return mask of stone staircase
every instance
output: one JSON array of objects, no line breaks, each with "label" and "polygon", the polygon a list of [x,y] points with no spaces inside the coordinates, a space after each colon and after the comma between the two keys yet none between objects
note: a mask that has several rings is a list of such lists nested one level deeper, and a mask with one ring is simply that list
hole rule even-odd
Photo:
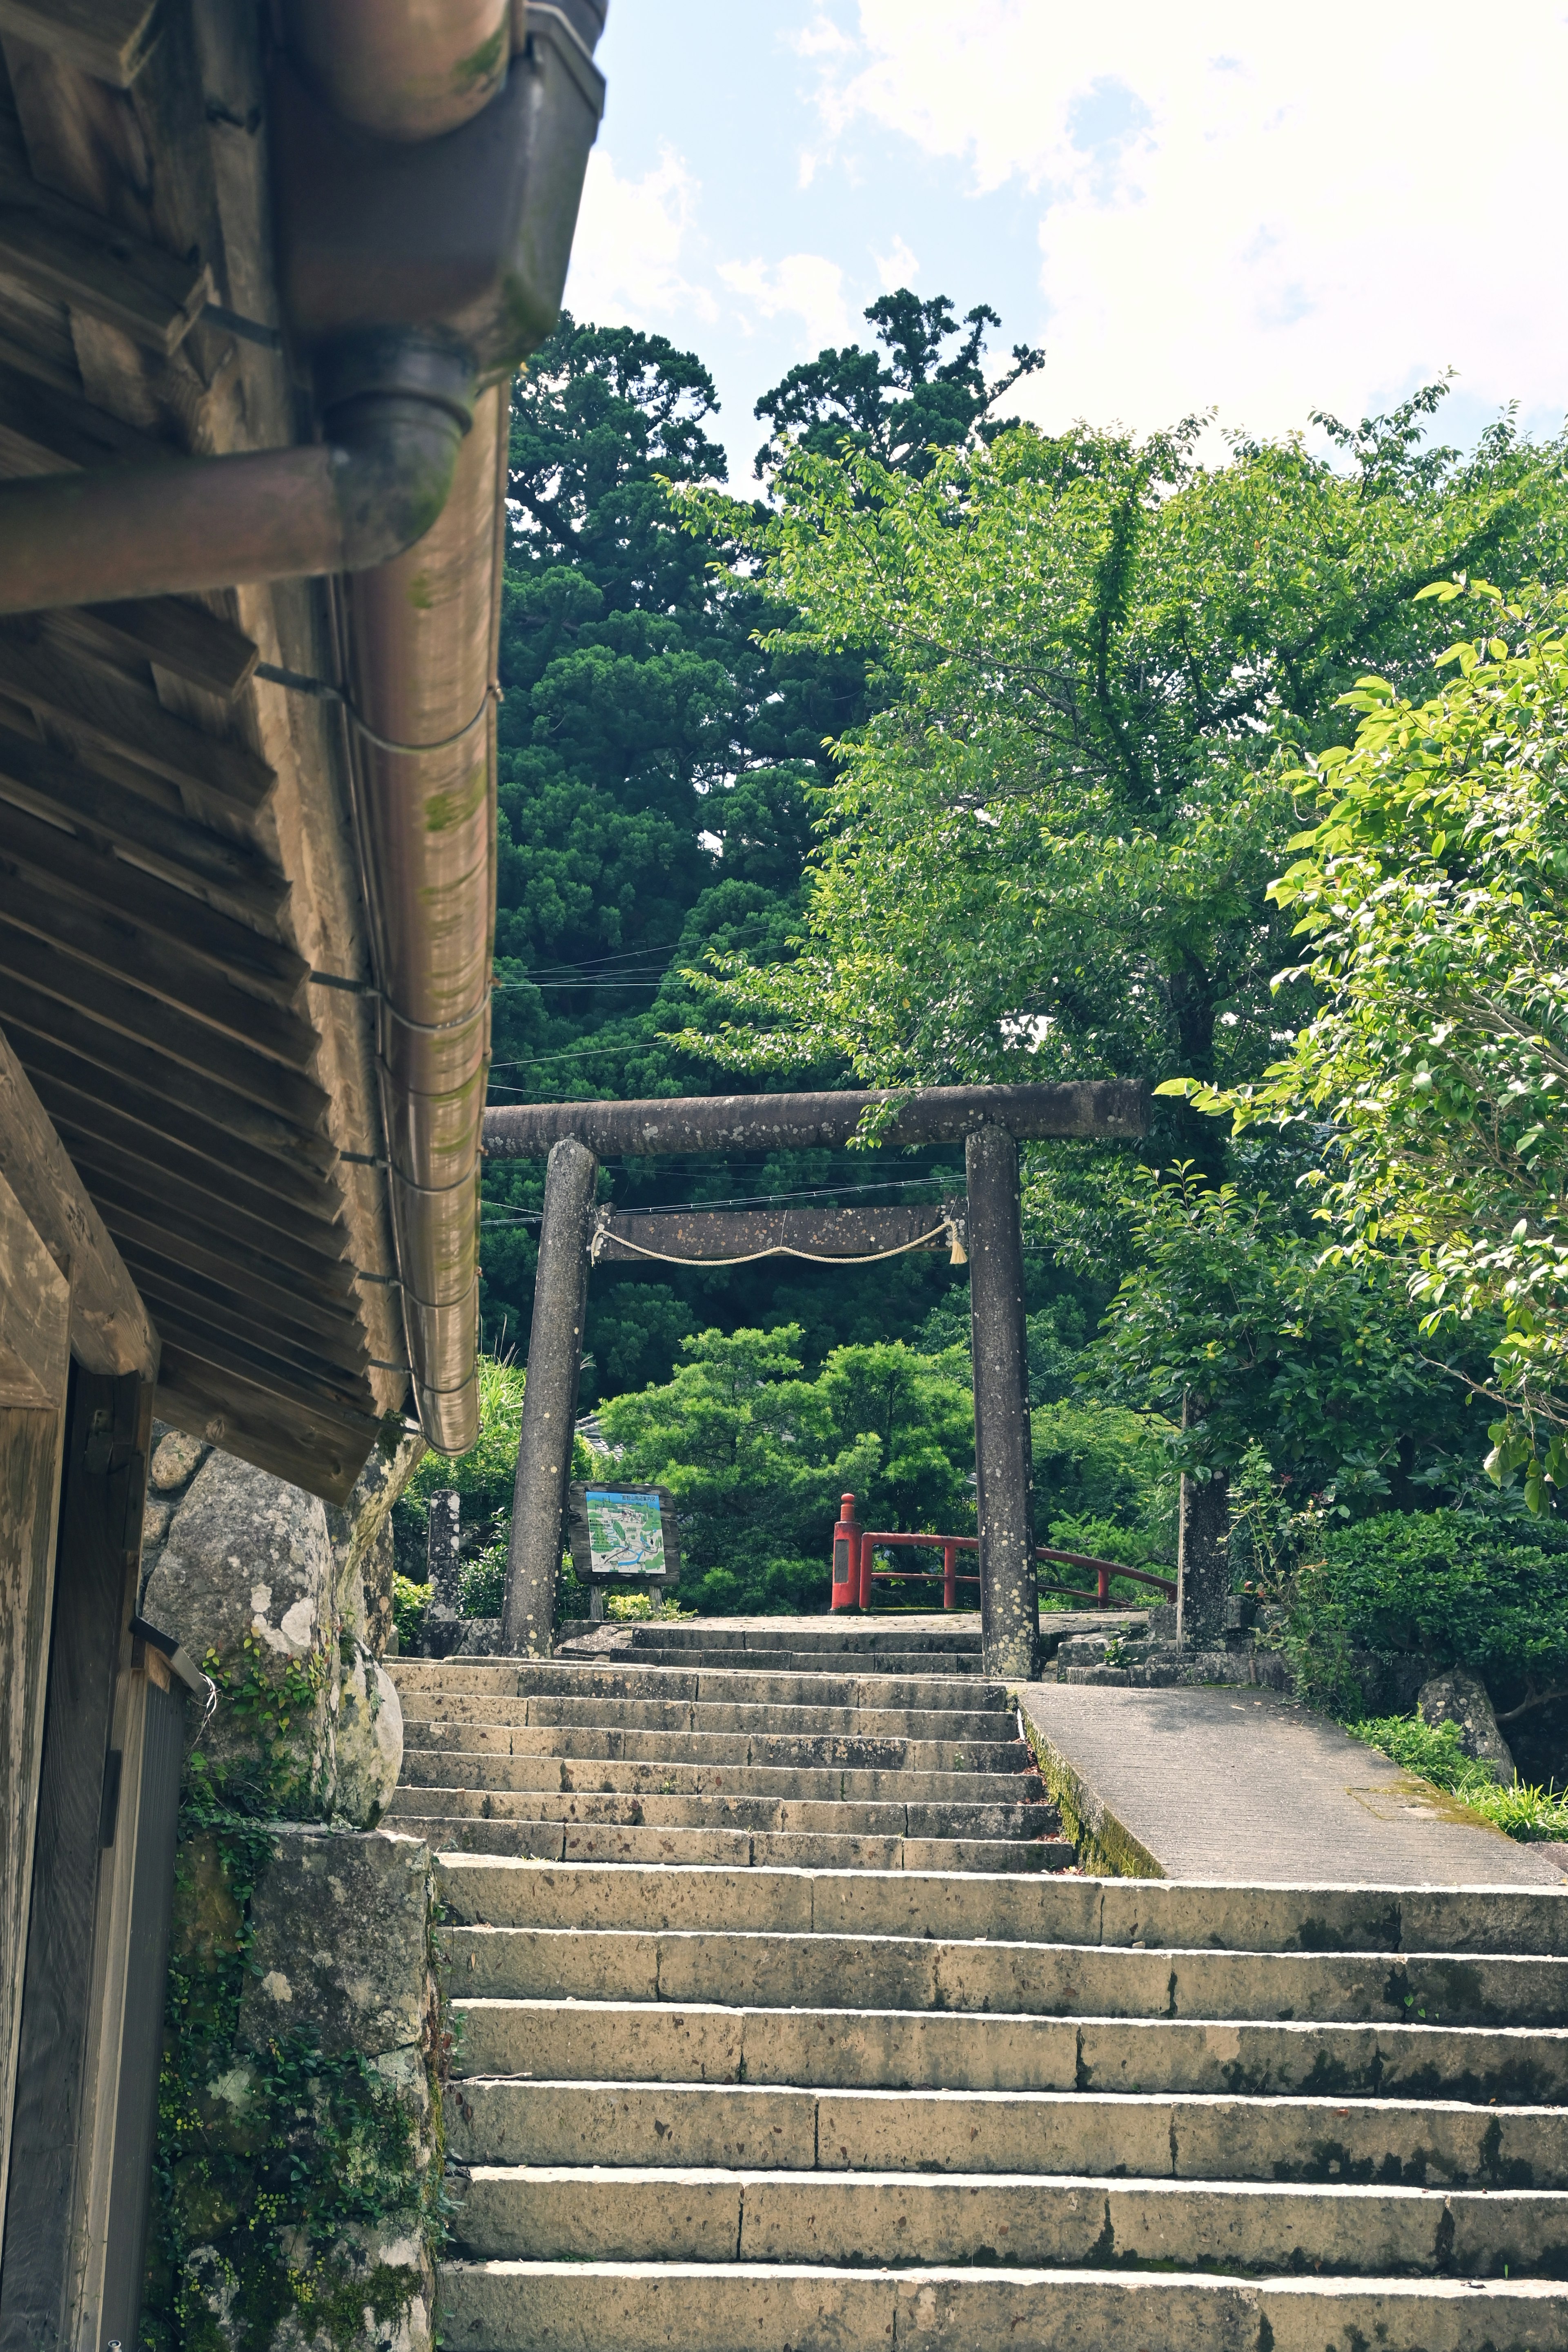
[{"label": "stone staircase", "polygon": [[[634,1656],[560,1665],[399,1664],[411,1762],[396,1824],[437,1840],[458,2038],[446,2107],[453,2232],[442,2275],[442,2340],[456,2352],[1568,2352],[1568,1893],[1184,1885],[974,1865],[981,1848],[1022,1853],[1040,1836],[921,1835],[979,1781],[1027,1782],[1005,1703],[963,1655],[852,1649],[834,1676],[815,1643],[757,1664],[746,1644],[682,1639],[676,1665]],[[638,1795],[653,1778],[700,1800],[784,1807],[789,1826],[577,1821],[563,1797]],[[786,1809],[893,1805],[904,1782],[905,1830],[825,1829]],[[553,1813],[482,1815],[454,1799],[550,1797]],[[767,1774],[839,1781],[837,1798],[758,1783]],[[461,1837],[524,1840],[521,1851],[460,1851]],[[487,1777],[502,1769],[559,1774],[542,1788]]]},{"label": "stone staircase", "polygon": [[388,1822],[442,1848],[555,1861],[998,1872],[1062,1869],[1073,1862],[1004,1687],[981,1677],[976,1631],[945,1627],[912,1649],[907,1630],[860,1625],[838,1640],[820,1620],[782,1629],[676,1624],[601,1629],[549,1662],[491,1659],[398,1660],[393,1667],[405,1713],[405,1763]]}]

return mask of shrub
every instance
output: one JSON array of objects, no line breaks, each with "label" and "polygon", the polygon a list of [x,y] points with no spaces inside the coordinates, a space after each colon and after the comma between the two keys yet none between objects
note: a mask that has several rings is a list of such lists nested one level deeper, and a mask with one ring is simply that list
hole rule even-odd
[{"label": "shrub", "polygon": [[1323,1542],[1321,1558],[1300,1570],[1287,1642],[1302,1696],[1352,1721],[1367,1712],[1367,1657],[1417,1652],[1432,1672],[1463,1662],[1497,1689],[1568,1669],[1568,1531],[1552,1524],[1441,1511],[1415,1514],[1384,1513],[1336,1531]]}]

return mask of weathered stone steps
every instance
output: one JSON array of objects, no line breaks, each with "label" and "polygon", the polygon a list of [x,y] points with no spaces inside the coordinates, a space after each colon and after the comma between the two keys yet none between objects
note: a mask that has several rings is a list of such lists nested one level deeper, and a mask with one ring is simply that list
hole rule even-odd
[{"label": "weathered stone steps", "polygon": [[1566,2352],[1568,2297],[1551,2281],[1287,2277],[1258,2282],[1176,2271],[1123,2275],[1095,2270],[928,2266],[889,2267],[666,2262],[639,2263],[514,2262],[452,2263],[443,2275],[443,2310],[447,2338],[470,2352],[853,2352],[868,2346],[916,2345],[921,2352],[967,2352],[1005,2344],[1010,2352],[1088,2352],[1099,2347],[1171,2352]]},{"label": "weathered stone steps", "polygon": [[989,2091],[1272,2098],[1450,2100],[1489,2111],[1479,2118],[1486,2133],[1498,2109],[1568,2103],[1568,2027],[1488,2028],[1289,2021],[1055,2018],[1005,2013],[750,2008],[700,2001],[617,2002],[476,1998],[465,1991],[478,1967],[453,1979],[464,2030],[453,2064],[457,2077],[517,2075],[540,2081],[731,2084],[929,2092]]},{"label": "weathered stone steps", "polygon": [[447,1747],[405,1748],[402,1787],[409,1791],[437,1788],[506,1790],[631,1791],[642,1796],[708,1795],[923,1805],[1046,1802],[1044,1783],[1033,1770],[921,1772],[819,1767],[628,1761],[602,1759],[569,1759],[549,1754],[514,1755],[508,1749],[479,1753]]},{"label": "weathered stone steps", "polygon": [[908,2170],[859,2172],[828,2185],[820,2175],[769,2169],[683,2165],[647,2172],[629,2147],[626,2161],[475,2168],[456,2225],[471,2259],[847,2264],[951,2264],[973,2262],[978,2251],[1033,2268],[1167,2263],[1246,2276],[1297,2272],[1497,2277],[1515,2270],[1568,2273],[1568,2192],[1326,2184],[1308,2188],[1260,2180],[1124,2180],[986,2169],[925,2179]]},{"label": "weathered stone steps", "polygon": [[[405,1697],[429,1728],[398,1815],[443,1837],[444,1937],[461,2029],[447,2107],[455,2242],[442,2286],[444,2339],[473,2352],[861,2352],[868,2345],[970,2352],[1568,2352],[1568,1903],[1563,1890],[1216,1885],[1096,1880],[1041,1869],[1039,1782],[1002,1699],[976,1675],[919,1675],[852,1678],[856,1706],[842,1677],[771,1675],[673,1665],[574,1700],[593,1719],[554,1724],[560,1689],[429,1680]],[[537,1861],[451,1849],[476,1839],[540,1841]],[[957,1829],[1005,1821],[1010,1839],[916,1838],[914,1825]]]},{"label": "weathered stone steps", "polygon": [[414,1811],[396,1815],[395,1827],[450,1853],[484,1854],[572,1864],[659,1864],[680,1868],[718,1864],[732,1869],[826,1869],[887,1872],[1030,1873],[1069,1869],[1075,1857],[1069,1842],[1044,1835],[1026,1839],[879,1836],[831,1832],[754,1831],[551,1820],[532,1822]]},{"label": "weathered stone steps", "polygon": [[1089,1949],[1037,1944],[804,1933],[458,1927],[446,1931],[455,1968],[468,1970],[468,1990],[502,1996],[659,2000],[710,1999],[717,1990],[742,2005],[1002,2011],[1034,2015],[1335,2021],[1464,2025],[1552,2024],[1568,2012],[1568,1960],[1526,1957]]},{"label": "weathered stone steps", "polygon": [[939,1804],[779,1797],[719,1792],[668,1794],[654,1791],[526,1790],[424,1784],[397,1790],[388,1818],[417,1814],[522,1821],[561,1821],[581,1823],[849,1834],[860,1837],[1030,1839],[1054,1832],[1060,1825],[1055,1806],[1046,1802],[975,1801]]},{"label": "weathered stone steps", "polygon": [[466,2078],[449,2123],[449,2147],[466,2162],[636,2166],[647,2168],[762,2166],[812,2173],[1027,2174],[1223,2182],[1350,2183],[1446,2189],[1568,2190],[1568,2151],[1560,2109],[1437,2102],[1006,2090],[956,2091]]},{"label": "weathered stone steps", "polygon": [[610,1721],[579,1727],[493,1720],[439,1720],[405,1717],[410,1753],[442,1748],[468,1753],[545,1756],[574,1760],[643,1762],[652,1765],[699,1763],[876,1770],[1035,1772],[1032,1753],[1020,1738],[916,1740],[827,1733],[814,1735],[624,1730]]}]

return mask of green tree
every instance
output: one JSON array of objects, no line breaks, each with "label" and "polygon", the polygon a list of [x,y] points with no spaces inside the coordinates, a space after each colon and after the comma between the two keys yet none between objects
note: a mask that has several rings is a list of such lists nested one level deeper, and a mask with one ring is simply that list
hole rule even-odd
[{"label": "green tree", "polygon": [[1296,1504],[1342,1517],[1392,1503],[1405,1510],[1464,1486],[1467,1462],[1479,1465],[1480,1422],[1468,1412],[1468,1389],[1428,1360],[1397,1262],[1368,1251],[1358,1263],[1329,1254],[1294,1205],[1229,1183],[1213,1187],[1190,1168],[1139,1173],[1132,1244],[1137,1264],[1112,1301],[1094,1359],[1098,1391],[1106,1401],[1163,1417],[1171,1459],[1199,1475],[1252,1468],[1259,1455]]},{"label": "green tree", "polygon": [[[1443,639],[1435,614],[1412,592],[1480,557],[1505,581],[1563,569],[1562,448],[1524,443],[1505,419],[1469,460],[1418,444],[1436,389],[1347,437],[1349,471],[1312,457],[1300,442],[1241,444],[1215,469],[1195,462],[1195,422],[1142,442],[1083,427],[1053,438],[1023,425],[937,460],[919,479],[859,449],[837,457],[798,449],[779,469],[776,514],[746,516],[710,491],[686,497],[703,530],[731,530],[784,608],[773,648],[862,656],[879,707],[837,741],[796,954],[785,961],[731,960],[714,983],[728,1025],[683,1042],[753,1072],[841,1059],[863,1077],[899,1081],[1144,1074],[1245,1079],[1272,1059],[1277,1028],[1310,1012],[1310,992],[1270,993],[1287,937],[1266,893],[1295,821],[1279,756],[1282,744],[1323,750],[1346,732],[1339,696],[1373,664],[1394,681],[1424,682]],[[1156,1146],[1212,1136],[1176,1112]]]},{"label": "green tree", "polygon": [[863,312],[883,352],[856,345],[821,351],[815,360],[798,364],[757,401],[754,413],[773,428],[755,460],[759,478],[778,466],[793,447],[836,457],[847,445],[919,477],[930,469],[931,449],[959,447],[1003,430],[990,412],[1018,381],[1044,364],[1044,352],[1015,345],[1012,369],[988,388],[982,365],[986,328],[1000,328],[1000,318],[987,305],[975,306],[960,321],[948,296],[922,299],[905,288],[878,297]]},{"label": "green tree", "polygon": [[[1497,1336],[1489,1397],[1508,1410],[1493,1427],[1495,1475],[1523,1466],[1527,1498],[1538,1509],[1568,1482],[1568,807],[1563,774],[1568,739],[1568,650],[1556,605],[1529,610],[1479,586],[1470,592],[1488,633],[1450,649],[1458,677],[1419,707],[1378,677],[1365,677],[1343,701],[1362,717],[1353,750],[1330,746],[1286,781],[1318,796],[1319,822],[1292,844],[1301,854],[1270,892],[1310,945],[1305,973],[1320,992],[1321,1008],[1258,1085],[1225,1093],[1190,1084],[1184,1089],[1204,1108],[1233,1113],[1239,1126],[1284,1121],[1327,1131],[1323,1199],[1357,1267],[1402,1248],[1429,1333],[1472,1324]],[[1431,600],[1441,609],[1460,593],[1447,585]]]},{"label": "green tree", "polygon": [[668,1486],[677,1498],[683,1547],[683,1592],[707,1612],[816,1610],[827,1603],[828,1537],[844,1490],[857,1494],[865,1526],[963,1532],[973,1527],[973,1507],[965,1472],[973,1454],[973,1408],[962,1360],[924,1357],[900,1341],[837,1349],[815,1379],[804,1378],[798,1325],[770,1330],[706,1331],[681,1343],[683,1358],[668,1384],[612,1399],[601,1415],[605,1434],[619,1449],[623,1471]]}]

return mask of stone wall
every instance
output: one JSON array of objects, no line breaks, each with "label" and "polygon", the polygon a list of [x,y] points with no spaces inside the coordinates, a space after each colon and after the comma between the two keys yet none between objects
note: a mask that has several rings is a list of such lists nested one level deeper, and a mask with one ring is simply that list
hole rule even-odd
[{"label": "stone wall", "polygon": [[423,1450],[422,1440],[393,1429],[341,1509],[173,1430],[155,1427],[139,1607],[215,1676],[220,1703],[186,1757],[143,2340],[155,2352],[428,2352],[443,2174],[438,2078],[447,2043],[436,1976],[432,1861],[424,1843],[375,1829],[400,1776],[403,1741],[401,1706],[381,1661],[392,1629],[392,1507]]},{"label": "stone wall", "polygon": [[247,1748],[268,1744],[277,1800],[292,1817],[373,1826],[395,1789],[402,1760],[402,1719],[396,1691],[381,1661],[391,1628],[390,1510],[423,1450],[422,1440],[406,1433],[373,1453],[345,1508],[331,1507],[300,1489],[173,1430],[155,1428],[142,1569],[141,1612],[212,1671],[226,1699],[206,1738],[210,1754],[232,1766]]},{"label": "stone wall", "polygon": [[170,2044],[164,2069],[142,2344],[156,2352],[429,2352],[443,2210],[442,2075],[450,2042],[436,1969],[434,1883],[429,1849],[416,1839],[285,1823],[246,1831],[231,1822],[190,1837],[181,1850],[171,1956]]}]

